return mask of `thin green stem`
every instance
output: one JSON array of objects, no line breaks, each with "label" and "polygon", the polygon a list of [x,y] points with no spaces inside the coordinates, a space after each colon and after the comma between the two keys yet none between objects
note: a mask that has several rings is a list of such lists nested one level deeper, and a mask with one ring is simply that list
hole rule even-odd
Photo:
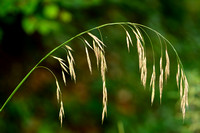
[{"label": "thin green stem", "polygon": [[103,43],[103,37],[100,29],[98,27],[98,31],[100,35],[101,40]]},{"label": "thin green stem", "polygon": [[163,47],[162,40],[161,40],[159,35],[157,34],[156,34],[158,37],[160,42],[161,48],[160,47],[161,51],[161,59],[163,56]]},{"label": "thin green stem", "polygon": [[58,80],[54,73],[52,72],[54,71],[52,71],[48,68],[44,66],[38,66],[35,68],[42,68],[47,70],[52,74],[56,81],[57,80],[58,82]]}]

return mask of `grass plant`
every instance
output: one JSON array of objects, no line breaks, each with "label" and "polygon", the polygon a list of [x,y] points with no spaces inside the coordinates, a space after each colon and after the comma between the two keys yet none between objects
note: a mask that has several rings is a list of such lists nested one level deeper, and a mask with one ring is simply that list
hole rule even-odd
[{"label": "grass plant", "polygon": [[[108,100],[107,96],[106,77],[107,65],[105,53],[106,44],[104,43],[100,29],[107,26],[111,26],[118,25],[122,27],[125,33],[126,37],[126,45],[129,53],[132,46],[137,49],[139,64],[139,69],[141,76],[141,83],[145,88],[148,83],[151,88],[152,92],[151,97],[151,104],[153,104],[155,95],[155,86],[157,78],[159,83],[160,102],[161,102],[163,89],[164,79],[164,77],[166,82],[170,74],[170,58],[168,53],[168,49],[170,46],[175,53],[177,61],[177,71],[176,78],[177,86],[180,92],[181,108],[184,120],[185,116],[185,111],[188,104],[188,82],[184,71],[183,66],[177,52],[172,44],[162,35],[158,32],[153,29],[143,25],[135,23],[127,22],[119,22],[115,23],[110,23],[104,24],[88,30],[80,33],[56,47],[44,56],[29,72],[21,81],[10,95],[2,106],[0,110],[1,111],[11,99],[16,92],[25,81],[36,68],[42,67],[48,70],[52,73],[55,78],[55,83],[57,87],[56,92],[58,102],[60,106],[59,118],[62,126],[64,110],[62,98],[62,94],[59,83],[54,73],[48,68],[43,66],[39,66],[47,57],[51,57],[59,62],[61,69],[62,76],[64,84],[66,85],[66,74],[70,75],[72,80],[76,81],[76,75],[74,65],[75,65],[75,61],[72,54],[73,49],[67,44],[73,40],[78,38],[82,40],[85,47],[85,52],[89,70],[92,75],[92,67],[90,57],[88,50],[89,48],[93,51],[96,58],[97,67],[100,71],[102,80],[103,92],[103,100],[102,123],[107,113],[107,104]],[[147,65],[148,60],[146,52],[146,46],[144,36],[145,34],[148,38],[151,44],[153,59],[152,72],[151,76],[150,81],[147,81],[147,72],[148,74]],[[155,57],[154,47],[157,47],[152,44],[151,38],[147,34],[146,30],[153,32],[157,36],[160,41],[161,54],[159,55],[160,59],[159,66],[156,66]],[[66,59],[59,57],[54,56],[53,53],[63,47],[66,51]],[[99,38],[95,35],[90,32],[95,31],[93,30],[98,30],[102,38]],[[90,37],[92,41],[86,40],[82,35]],[[156,74],[156,68],[160,68],[160,72]],[[136,42],[133,41],[133,38],[135,38]],[[155,77],[158,75],[158,78]]]}]

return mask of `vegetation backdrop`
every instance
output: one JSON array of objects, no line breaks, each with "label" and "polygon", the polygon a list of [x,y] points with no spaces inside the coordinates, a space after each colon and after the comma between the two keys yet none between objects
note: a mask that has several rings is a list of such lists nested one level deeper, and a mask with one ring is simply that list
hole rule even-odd
[{"label": "vegetation backdrop", "polygon": [[[108,65],[107,79],[108,99],[108,114],[103,124],[101,123],[102,101],[102,84],[101,77],[98,71],[94,69],[92,76],[89,72],[82,43],[78,38],[69,44],[74,50],[73,54],[76,61],[76,68],[77,80],[76,84],[68,77],[66,87],[61,83],[65,111],[65,115],[62,129],[58,118],[59,106],[56,100],[56,85],[53,77],[49,72],[44,69],[36,69],[31,75],[0,114],[0,132],[5,133],[52,133],[56,132],[61,133],[150,133],[196,133],[200,132],[200,108],[199,97],[200,93],[199,89],[200,85],[200,64],[199,60],[200,54],[200,14],[200,0],[194,0],[103,0],[41,0],[27,0],[23,1],[15,0],[1,0],[0,5],[0,105],[2,105],[20,81],[35,64],[48,52],[55,47],[77,34],[86,30],[105,23],[113,22],[126,21],[140,23],[148,26],[158,31],[171,41],[179,54],[184,66],[190,86],[189,91],[189,107],[186,113],[186,118],[183,124],[180,106],[179,93],[177,89],[175,80],[176,64],[175,56],[172,50],[169,54],[171,58],[171,75],[169,81],[164,87],[162,105],[159,100],[158,87],[156,89],[155,103],[151,107],[151,90],[148,86],[145,90],[140,82],[140,75],[138,69],[138,59],[136,50],[132,49],[130,54],[125,46],[125,35],[120,27],[115,26],[102,29],[102,34],[107,44],[106,50],[106,54]],[[49,58],[41,64],[50,68],[54,71],[60,81],[62,80],[59,66],[55,60]],[[65,56],[65,51],[60,49],[54,55]]]}]

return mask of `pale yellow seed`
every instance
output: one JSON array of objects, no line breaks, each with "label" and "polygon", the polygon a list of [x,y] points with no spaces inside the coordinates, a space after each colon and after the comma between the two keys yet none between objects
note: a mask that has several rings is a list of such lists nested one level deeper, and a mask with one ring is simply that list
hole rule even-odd
[{"label": "pale yellow seed", "polygon": [[137,32],[137,34],[142,42],[144,43],[144,40],[140,31],[136,26],[134,26]]},{"label": "pale yellow seed", "polygon": [[183,86],[184,74],[182,69],[181,68],[181,72],[180,83],[180,98],[182,98],[183,94]]},{"label": "pale yellow seed", "polygon": [[150,83],[150,87],[152,88],[151,103],[152,105],[154,100],[155,94],[155,80],[156,76],[155,69],[155,65],[153,65],[153,70]]},{"label": "pale yellow seed", "polygon": [[76,77],[74,69],[73,63],[69,56],[67,56],[67,58],[69,66],[70,75],[74,80],[76,83]]},{"label": "pale yellow seed", "polygon": [[61,101],[60,105],[59,118],[60,118],[61,126],[62,128],[63,119],[64,115],[64,111],[63,102]]},{"label": "pale yellow seed", "polygon": [[51,56],[55,59],[59,61],[57,62],[59,62],[62,69],[67,73],[68,73],[67,69],[65,68],[68,68],[66,64],[63,62],[66,62],[62,59],[58,57],[54,56]]},{"label": "pale yellow seed", "polygon": [[184,92],[186,101],[186,105],[188,108],[188,89],[189,87],[187,79],[185,75],[184,76]]},{"label": "pale yellow seed", "polygon": [[85,47],[85,50],[87,58],[88,65],[90,72],[91,74],[92,72],[92,70],[91,63],[88,51],[87,47]]},{"label": "pale yellow seed", "polygon": [[144,49],[138,37],[137,40],[137,47],[139,59],[139,69],[141,70],[144,57]]},{"label": "pale yellow seed", "polygon": [[68,69],[67,71],[66,67],[69,68],[65,65],[67,64],[64,64],[60,63],[61,68],[67,73],[68,73]]},{"label": "pale yellow seed", "polygon": [[165,73],[165,78],[166,82],[168,77],[169,77],[170,73],[170,63],[169,56],[167,50],[167,48],[165,52],[166,54],[166,60]]},{"label": "pale yellow seed", "polygon": [[142,62],[141,73],[141,81],[145,89],[146,85],[147,72],[146,63],[146,58],[145,56]]},{"label": "pale yellow seed", "polygon": [[56,84],[57,88],[56,90],[57,98],[58,103],[60,99],[60,93],[61,93],[58,81],[56,79]]},{"label": "pale yellow seed", "polygon": [[104,51],[103,46],[105,46],[105,44],[94,35],[90,33],[87,34],[90,35],[98,45],[101,50]]},{"label": "pale yellow seed", "polygon": [[103,85],[103,105],[102,118],[102,123],[104,121],[105,113],[107,116],[107,93],[106,84],[104,80]]},{"label": "pale yellow seed", "polygon": [[177,72],[176,77],[177,86],[179,89],[179,83],[180,71],[180,65],[178,64],[177,68]]},{"label": "pale yellow seed", "polygon": [[130,35],[127,30],[125,30],[126,32],[126,39],[128,51],[130,52],[130,42],[133,47],[133,45],[132,40],[130,36]]},{"label": "pale yellow seed", "polygon": [[160,104],[161,102],[163,89],[163,74],[162,61],[162,56],[160,59],[160,70],[159,83],[160,97]]},{"label": "pale yellow seed", "polygon": [[127,36],[126,35],[126,40],[127,44],[128,52],[130,52],[129,44],[129,40]]},{"label": "pale yellow seed", "polygon": [[183,119],[185,119],[185,94],[182,98],[181,103],[181,107],[182,111]]},{"label": "pale yellow seed", "polygon": [[87,40],[84,39],[84,41],[87,45],[88,46],[92,49],[93,49],[90,44],[89,44]]},{"label": "pale yellow seed", "polygon": [[131,45],[133,46],[132,40],[129,33],[128,32],[127,30],[126,32],[127,36],[129,41],[130,41]]},{"label": "pale yellow seed", "polygon": [[144,74],[143,82],[143,86],[146,87],[147,73],[146,59],[146,56],[143,60]]},{"label": "pale yellow seed", "polygon": [[66,87],[66,80],[65,75],[63,69],[62,71],[62,75],[63,81]]},{"label": "pale yellow seed", "polygon": [[102,51],[101,54],[101,59],[100,57],[101,61],[101,75],[103,83],[103,105],[102,118],[102,122],[103,122],[105,115],[106,113],[107,115],[107,93],[106,84],[105,73],[107,69],[107,67],[105,57]]},{"label": "pale yellow seed", "polygon": [[73,63],[75,64],[74,58],[73,57],[70,51],[68,51],[70,57]]},{"label": "pale yellow seed", "polygon": [[73,50],[70,46],[66,45],[64,46],[69,50],[73,51]]},{"label": "pale yellow seed", "polygon": [[102,41],[98,39],[99,38],[94,35],[90,33],[88,33],[92,38],[104,46],[106,45],[102,42]]},{"label": "pale yellow seed", "polygon": [[99,48],[95,45],[95,41],[93,39],[93,46],[95,55],[97,62],[97,69],[99,66],[99,57],[100,59]]}]

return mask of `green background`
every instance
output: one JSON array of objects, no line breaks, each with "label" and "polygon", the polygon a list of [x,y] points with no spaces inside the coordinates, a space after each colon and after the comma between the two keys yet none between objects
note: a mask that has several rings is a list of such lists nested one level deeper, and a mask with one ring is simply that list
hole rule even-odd
[{"label": "green background", "polygon": [[[68,44],[74,49],[73,54],[76,62],[75,69],[77,77],[76,84],[67,76],[67,87],[62,82],[60,65],[53,58],[47,58],[41,65],[48,67],[55,73],[59,80],[63,94],[65,116],[62,129],[60,126],[58,115],[59,109],[56,98],[56,88],[55,81],[52,75],[44,69],[36,69],[18,91],[0,114],[0,133],[97,133],[124,133],[119,129],[123,129],[125,133],[196,133],[200,132],[200,104],[199,100],[200,96],[200,64],[199,60],[200,54],[200,1],[198,0],[89,0],[1,0],[0,3],[0,105],[2,105],[20,81],[39,60],[52,49],[72,37],[81,32],[106,23],[126,21],[138,23],[148,26],[158,31],[166,37],[175,47],[183,63],[186,74],[190,85],[189,92],[189,108],[187,109],[185,122],[183,122],[180,106],[179,95],[179,91],[176,86],[175,76],[177,66],[176,57],[173,51],[169,47],[169,52],[171,67],[171,73],[167,84],[164,85],[162,104],[160,106],[158,82],[156,85],[156,95],[154,104],[151,107],[151,90],[148,84],[145,90],[140,81],[140,74],[138,68],[138,58],[136,47],[131,49],[130,53],[127,52],[125,37],[125,33],[120,26],[106,27],[101,30],[106,46],[106,58],[108,66],[107,78],[108,100],[108,114],[103,124],[101,124],[102,100],[102,84],[100,73],[96,68],[94,54],[90,50],[93,70],[92,76],[88,69],[86,57],[84,51],[84,46],[80,40],[76,39]],[[149,33],[155,44],[157,56],[156,61],[159,62],[159,43],[155,35]],[[65,50],[59,49],[53,55],[65,58]],[[151,63],[148,63],[148,69],[152,68]],[[150,70],[148,73],[148,83],[149,85]],[[146,60],[152,60],[148,56]],[[147,41],[147,51],[149,45]]]}]

